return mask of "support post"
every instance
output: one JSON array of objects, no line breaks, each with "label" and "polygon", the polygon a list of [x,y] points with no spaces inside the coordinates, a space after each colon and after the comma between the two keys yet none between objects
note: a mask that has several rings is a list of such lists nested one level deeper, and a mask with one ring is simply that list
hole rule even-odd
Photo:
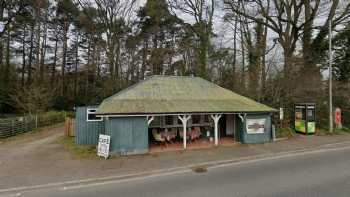
[{"label": "support post", "polygon": [[183,127],[183,148],[186,149],[187,147],[187,135],[186,131],[187,127],[187,121],[192,117],[189,115],[179,115],[178,118],[182,121]]},{"label": "support post", "polygon": [[333,108],[332,91],[332,63],[333,59],[332,48],[332,19],[330,19],[329,22],[329,132],[332,133],[333,133]]},{"label": "support post", "polygon": [[147,119],[148,127],[154,119],[154,116],[149,116],[151,117],[147,116]]},{"label": "support post", "polygon": [[221,114],[213,114],[215,115],[211,115],[211,117],[214,121],[215,125],[214,131],[215,145],[216,146],[218,146],[218,124],[220,117],[221,119]]},{"label": "support post", "polygon": [[38,115],[36,113],[35,120],[35,127],[37,130],[38,126]]}]

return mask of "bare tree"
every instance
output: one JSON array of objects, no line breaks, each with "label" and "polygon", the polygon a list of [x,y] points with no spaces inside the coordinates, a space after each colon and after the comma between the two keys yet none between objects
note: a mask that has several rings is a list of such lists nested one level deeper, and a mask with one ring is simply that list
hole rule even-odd
[{"label": "bare tree", "polygon": [[285,94],[289,96],[291,88],[291,77],[295,71],[294,64],[297,43],[303,35],[304,49],[306,51],[305,58],[310,57],[309,53],[327,36],[327,27],[330,20],[333,20],[333,26],[335,27],[345,20],[349,19],[349,10],[350,3],[343,3],[344,10],[339,8],[339,0],[333,0],[328,10],[327,8],[328,16],[324,24],[318,28],[320,29],[314,39],[311,39],[312,34],[312,29],[317,27],[313,26],[314,21],[319,11],[321,0],[310,0],[306,1],[300,0],[263,0],[243,1],[246,9],[242,9],[241,0],[224,0],[225,8],[228,13],[241,15],[243,17],[248,20],[265,25],[267,27],[277,35],[276,41],[282,46],[284,58],[284,74]]},{"label": "bare tree", "polygon": [[[95,0],[93,1],[97,9],[98,17],[100,24],[102,24],[105,32],[106,38],[106,42],[105,49],[107,56],[109,67],[110,77],[113,84],[118,77],[119,77],[120,67],[119,63],[120,59],[121,40],[125,34],[127,29],[127,25],[130,21],[129,20],[136,4],[137,0],[131,0],[127,1],[121,0]],[[77,0],[81,7],[92,7],[91,1],[85,0]],[[116,85],[112,84],[112,90],[113,92]]]},{"label": "bare tree", "polygon": [[212,33],[213,27],[213,21],[216,4],[215,0],[169,0],[169,4],[173,11],[179,11],[189,16],[196,22],[192,25],[188,25],[189,29],[194,33],[198,40],[198,43],[196,47],[197,57],[196,73],[200,76],[204,77],[208,74],[206,73],[207,65],[208,51],[210,47],[211,42],[210,41]]}]

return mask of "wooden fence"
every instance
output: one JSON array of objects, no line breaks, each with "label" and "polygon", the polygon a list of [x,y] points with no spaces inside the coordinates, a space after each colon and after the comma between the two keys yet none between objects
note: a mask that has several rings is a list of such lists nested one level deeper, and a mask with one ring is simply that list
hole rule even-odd
[{"label": "wooden fence", "polygon": [[74,137],[75,135],[75,129],[74,131],[75,123],[75,119],[74,119],[67,117],[65,120],[65,135],[69,137]]},{"label": "wooden fence", "polygon": [[65,120],[65,115],[59,114],[58,115],[50,116],[43,116],[39,115],[31,116],[18,117],[9,119],[0,119],[0,139],[9,137],[17,135],[23,133],[31,131],[40,127],[52,125],[66,121]]}]

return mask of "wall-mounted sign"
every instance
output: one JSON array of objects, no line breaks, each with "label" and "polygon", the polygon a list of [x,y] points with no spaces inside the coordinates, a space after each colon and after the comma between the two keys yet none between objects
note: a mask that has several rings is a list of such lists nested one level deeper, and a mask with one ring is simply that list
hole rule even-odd
[{"label": "wall-mounted sign", "polygon": [[108,158],[109,154],[110,140],[110,136],[101,134],[100,133],[99,137],[97,153],[97,155],[105,158],[106,159]]},{"label": "wall-mounted sign", "polygon": [[341,110],[340,108],[336,108],[335,111],[335,123],[338,128],[341,128],[342,125]]},{"label": "wall-mounted sign", "polygon": [[284,118],[284,112],[283,108],[280,108],[280,114],[279,112],[280,116],[280,120],[283,120]]},{"label": "wall-mounted sign", "polygon": [[265,125],[266,119],[264,118],[260,118],[262,119],[247,119],[246,122],[246,129],[248,134],[255,134],[264,133],[265,129]]}]

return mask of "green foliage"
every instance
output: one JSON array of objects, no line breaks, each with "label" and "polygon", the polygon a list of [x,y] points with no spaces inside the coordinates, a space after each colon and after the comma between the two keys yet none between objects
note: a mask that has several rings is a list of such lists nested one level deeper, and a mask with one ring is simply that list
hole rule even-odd
[{"label": "green foliage", "polygon": [[51,90],[44,86],[40,85],[33,85],[25,89],[21,89],[21,88],[14,90],[12,94],[10,94],[11,102],[18,112],[33,114],[37,113],[42,112],[49,110],[52,107],[53,103],[54,95],[54,91]]},{"label": "green foliage", "polygon": [[336,36],[334,39],[335,50],[334,55],[334,68],[335,66],[334,72],[336,77],[338,81],[345,82],[349,82],[350,80],[350,26],[349,24],[347,28],[346,28],[338,34]]},{"label": "green foliage", "polygon": [[294,131],[292,128],[288,127],[282,128],[278,127],[277,129],[276,127],[276,137],[279,138],[284,138],[293,136],[295,132]]}]

